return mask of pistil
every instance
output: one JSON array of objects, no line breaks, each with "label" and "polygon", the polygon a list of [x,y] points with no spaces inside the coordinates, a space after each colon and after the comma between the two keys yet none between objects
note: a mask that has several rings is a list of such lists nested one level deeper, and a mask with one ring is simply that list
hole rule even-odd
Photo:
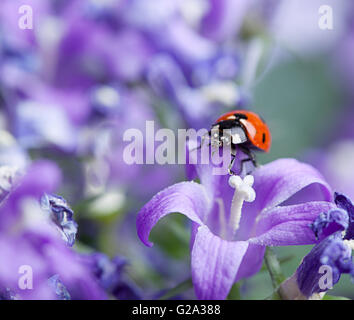
[{"label": "pistil", "polygon": [[255,191],[252,187],[254,182],[253,176],[247,175],[243,180],[240,176],[232,175],[229,179],[229,185],[235,189],[231,205],[231,209],[229,223],[230,229],[230,236],[232,240],[234,238],[239,227],[242,214],[242,209],[244,201],[249,202],[254,202],[256,195]]}]

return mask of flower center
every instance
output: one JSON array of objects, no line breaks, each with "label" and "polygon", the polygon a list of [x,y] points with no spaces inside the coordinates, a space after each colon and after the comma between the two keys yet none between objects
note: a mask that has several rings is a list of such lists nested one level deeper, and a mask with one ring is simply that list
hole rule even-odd
[{"label": "flower center", "polygon": [[234,238],[239,227],[242,214],[242,209],[244,202],[254,202],[256,195],[255,191],[252,187],[254,182],[254,177],[251,175],[247,175],[243,180],[240,176],[232,175],[229,179],[229,185],[235,189],[231,205],[229,224],[230,238],[232,239]]}]

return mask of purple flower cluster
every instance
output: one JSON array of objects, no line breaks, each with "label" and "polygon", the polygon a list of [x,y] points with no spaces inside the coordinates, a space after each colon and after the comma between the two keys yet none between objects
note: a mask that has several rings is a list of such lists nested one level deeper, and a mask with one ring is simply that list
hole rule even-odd
[{"label": "purple flower cluster", "polygon": [[[1,254],[0,281],[1,295],[3,299],[105,299],[109,293],[120,299],[135,299],[139,296],[133,284],[129,283],[130,279],[122,280],[125,276],[123,270],[125,262],[118,256],[111,260],[103,254],[80,254],[69,248],[74,245],[77,229],[77,225],[73,218],[73,212],[62,197],[48,194],[55,191],[61,179],[60,171],[55,164],[47,161],[39,161],[32,164],[27,173],[11,185],[9,196],[3,201],[0,213],[2,220],[0,242]],[[33,277],[31,288],[20,288],[18,282],[20,266],[30,266]]]},{"label": "purple flower cluster", "polygon": [[[182,176],[183,168],[175,166],[128,164],[124,161],[124,134],[131,128],[146,132],[146,121],[153,121],[155,128],[208,128],[225,109],[247,108],[250,86],[263,57],[258,48],[258,25],[248,26],[248,12],[268,22],[275,1],[219,0],[63,0],[59,1],[27,0],[26,5],[34,12],[30,28],[21,28],[20,21],[22,0],[1,0],[0,9],[0,299],[140,299],[157,295],[169,285],[169,281],[161,281],[163,285],[144,290],[156,278],[161,280],[176,272],[176,280],[185,277],[186,262],[172,260],[165,251],[146,250],[138,240],[147,246],[153,246],[148,236],[157,222],[170,213],[180,213],[187,217],[191,226],[190,251],[191,275],[197,299],[226,299],[234,283],[254,275],[260,271],[267,246],[285,246],[315,244],[296,272],[298,289],[307,297],[323,291],[319,286],[317,270],[323,264],[332,267],[335,285],[343,273],[354,274],[350,248],[354,235],[354,207],[348,198],[340,194],[333,195],[332,189],[318,170],[309,165],[290,158],[281,158],[256,168],[249,176],[213,175],[214,165],[187,165],[188,181],[176,183]],[[139,264],[150,270],[136,270],[135,278],[130,276],[131,258],[134,254]],[[156,155],[144,144],[144,157]],[[347,43],[349,53],[353,44],[350,38]],[[259,10],[253,10],[257,1]],[[238,157],[235,166],[241,166]],[[27,283],[20,282],[27,276]]]},{"label": "purple flower cluster", "polygon": [[[136,198],[138,204],[147,199],[146,184],[150,187],[150,195],[174,181],[180,169],[152,165],[148,168],[137,165],[128,166],[122,159],[123,147],[122,140],[125,130],[135,128],[145,131],[145,120],[152,120],[160,127],[161,110],[154,108],[163,100],[174,117],[180,117],[178,126],[202,127],[223,108],[238,104],[242,98],[235,81],[240,69],[239,45],[236,36],[248,6],[247,1],[163,1],[159,0],[95,1],[62,1],[30,0],[25,3],[33,12],[32,28],[22,29],[19,24],[21,1],[3,0],[0,5],[0,194],[2,223],[0,230],[1,245],[0,286],[2,297],[35,298],[83,299],[113,296],[119,299],[141,297],[139,291],[124,273],[121,258],[111,259],[102,253],[86,255],[79,254],[74,246],[80,224],[74,220],[74,213],[64,198],[53,193],[59,190],[71,190],[66,192],[74,206],[88,198],[99,199],[109,193],[123,197],[125,192]],[[22,265],[30,265],[33,269],[35,290],[21,291],[17,286],[18,268]],[[61,170],[51,161],[34,160],[44,158],[56,159]],[[162,123],[169,122],[169,117],[163,116]]]},{"label": "purple flower cluster", "polygon": [[[2,262],[0,266],[0,289],[20,299],[55,299],[55,292],[49,284],[48,279],[58,274],[60,279],[67,287],[69,292],[75,292],[76,298],[87,299],[100,299],[105,297],[105,293],[100,287],[91,272],[80,262],[78,254],[69,249],[53,226],[50,219],[41,208],[39,201],[40,197],[47,192],[54,192],[60,182],[61,175],[56,165],[47,161],[39,161],[32,164],[24,176],[20,178],[12,185],[9,196],[4,200],[0,209],[0,214],[2,223],[0,230],[0,258]],[[21,266],[29,266],[31,271],[32,283],[28,288],[19,287],[19,279]]]},{"label": "purple flower cluster", "polygon": [[[177,127],[205,127],[224,108],[241,103],[241,94],[235,80],[239,74],[240,64],[239,43],[235,36],[239,30],[244,14],[249,6],[247,1],[174,1],[149,0],[109,1],[102,3],[91,0],[59,1],[49,2],[42,0],[28,2],[34,12],[33,29],[21,30],[18,26],[20,1],[4,0],[0,5],[0,67],[1,97],[4,103],[1,113],[7,120],[6,131],[16,138],[17,144],[26,152],[47,150],[64,153],[66,157],[80,157],[86,172],[85,179],[98,190],[125,187],[132,193],[142,189],[145,181],[151,181],[151,176],[158,177],[151,189],[151,195],[159,190],[160,186],[171,184],[180,170],[151,165],[148,171],[138,165],[129,166],[123,162],[123,134],[126,129],[137,128],[144,132],[146,120],[152,120],[159,124],[161,111],[153,108],[163,100],[171,114],[181,119]],[[163,121],[169,123],[168,115]]]}]

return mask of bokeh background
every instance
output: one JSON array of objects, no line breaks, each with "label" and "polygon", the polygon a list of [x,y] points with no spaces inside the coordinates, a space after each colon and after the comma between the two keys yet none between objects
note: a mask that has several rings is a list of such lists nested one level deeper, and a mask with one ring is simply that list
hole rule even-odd
[{"label": "bokeh background", "polygon": [[[145,120],[155,120],[155,128],[208,128],[221,113],[236,108],[244,108],[258,112],[270,126],[273,140],[271,153],[259,155],[259,163],[265,163],[282,157],[293,157],[310,163],[320,170],[334,189],[354,198],[354,10],[351,0],[40,0],[0,0],[0,165],[14,166],[24,170],[36,159],[51,159],[60,166],[64,179],[57,193],[64,197],[72,207],[79,229],[74,250],[81,252],[99,251],[113,257],[118,255],[126,259],[125,274],[139,291],[142,298],[162,298],[166,292],[182,283],[183,290],[178,290],[174,298],[195,298],[189,283],[189,224],[182,216],[175,214],[162,220],[153,231],[151,238],[155,244],[152,248],[145,248],[136,235],[135,222],[137,212],[155,193],[172,184],[186,179],[184,165],[126,165],[122,156],[125,145],[123,135],[126,129],[137,128],[145,132]],[[263,268],[260,273],[235,285],[229,299],[263,299],[272,292],[270,277]],[[284,274],[289,277],[312,246],[276,248]],[[329,294],[354,298],[353,287],[346,274]],[[24,30],[19,27],[19,7],[29,5],[33,10],[33,28]],[[321,5],[331,6],[333,14],[333,29],[322,30],[319,26]]]}]

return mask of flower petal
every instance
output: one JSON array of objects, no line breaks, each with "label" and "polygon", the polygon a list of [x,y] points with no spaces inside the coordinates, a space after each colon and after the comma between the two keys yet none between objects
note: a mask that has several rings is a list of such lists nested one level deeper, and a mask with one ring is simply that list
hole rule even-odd
[{"label": "flower petal", "polygon": [[24,198],[33,198],[37,200],[46,192],[51,193],[58,187],[61,181],[61,174],[60,170],[56,164],[50,161],[44,160],[36,160],[29,168],[25,175],[16,182],[6,201],[1,207],[0,217],[2,222],[0,229],[6,230],[11,224],[15,222],[19,213],[22,212],[21,207]]},{"label": "flower petal", "polygon": [[353,274],[354,270],[354,265],[352,261],[350,248],[346,246],[341,238],[340,232],[338,232],[326,238],[314,247],[313,248],[308,255],[306,255],[296,272],[298,285],[301,291],[305,296],[310,297],[312,294],[326,291],[330,288],[320,288],[320,278],[323,277],[323,272],[321,272],[321,266],[325,266],[331,270],[332,281],[332,285],[336,284],[339,280],[342,273],[346,273]]},{"label": "flower petal", "polygon": [[152,243],[148,239],[151,230],[158,221],[165,216],[170,213],[178,212],[183,214],[193,221],[199,224],[203,224],[202,219],[203,215],[209,211],[211,206],[211,202],[207,195],[205,188],[200,184],[192,182],[181,182],[167,188],[154,196],[139,212],[136,223],[138,236],[146,246],[152,246]]},{"label": "flower petal", "polygon": [[323,212],[318,216],[311,226],[310,226],[316,237],[321,240],[334,233],[338,231],[342,231],[347,230],[349,222],[348,214],[345,210],[338,208],[329,211]]},{"label": "flower petal", "polygon": [[279,159],[263,166],[262,166],[254,172],[255,181],[254,188],[257,191],[258,201],[261,201],[261,205],[262,209],[277,206],[284,202],[306,187],[313,184],[319,184],[323,193],[324,198],[311,200],[319,200],[332,201],[332,193],[331,189],[320,173],[316,169],[309,165],[298,161],[294,159]]},{"label": "flower petal", "polygon": [[63,239],[68,246],[73,246],[75,242],[78,226],[73,217],[74,213],[67,203],[65,199],[59,196],[53,194],[49,194],[45,193],[41,198],[41,207],[47,214],[56,226],[61,234]]},{"label": "flower petal", "polygon": [[349,219],[349,225],[344,238],[345,239],[349,240],[354,239],[354,206],[350,199],[344,195],[336,192],[335,195],[335,202],[339,208],[343,209],[344,210],[348,213]]},{"label": "flower petal", "polygon": [[244,241],[226,241],[211,233],[207,226],[200,226],[196,235],[191,255],[192,278],[196,295],[198,299],[226,299],[227,296],[235,280],[237,272],[248,247],[248,243]]},{"label": "flower petal", "polygon": [[242,260],[242,262],[237,273],[235,282],[245,278],[250,277],[255,274],[261,269],[263,261],[265,251],[266,247],[264,246],[252,244],[250,243],[247,249],[247,251],[245,255]]},{"label": "flower petal", "polygon": [[315,243],[316,239],[314,234],[310,227],[310,225],[320,213],[336,208],[333,203],[322,201],[289,206],[279,207],[264,211],[257,220],[255,230],[255,236],[250,239],[250,243],[253,243],[266,246],[302,245]]},{"label": "flower petal", "polygon": [[[243,209],[244,213],[241,218],[240,225],[237,235],[237,240],[244,240],[248,239],[256,218],[264,209],[276,207],[281,204],[283,205],[287,200],[288,204],[294,204],[303,203],[311,201],[332,201],[332,191],[319,172],[311,166],[293,159],[280,159],[257,168],[253,173],[255,182],[253,186],[256,192],[256,199],[254,202],[245,204]],[[304,196],[301,190],[306,193],[306,200],[303,196],[300,200],[296,195]],[[310,187],[318,187],[318,189],[304,190],[305,188]],[[289,201],[290,197],[293,201]]]}]

